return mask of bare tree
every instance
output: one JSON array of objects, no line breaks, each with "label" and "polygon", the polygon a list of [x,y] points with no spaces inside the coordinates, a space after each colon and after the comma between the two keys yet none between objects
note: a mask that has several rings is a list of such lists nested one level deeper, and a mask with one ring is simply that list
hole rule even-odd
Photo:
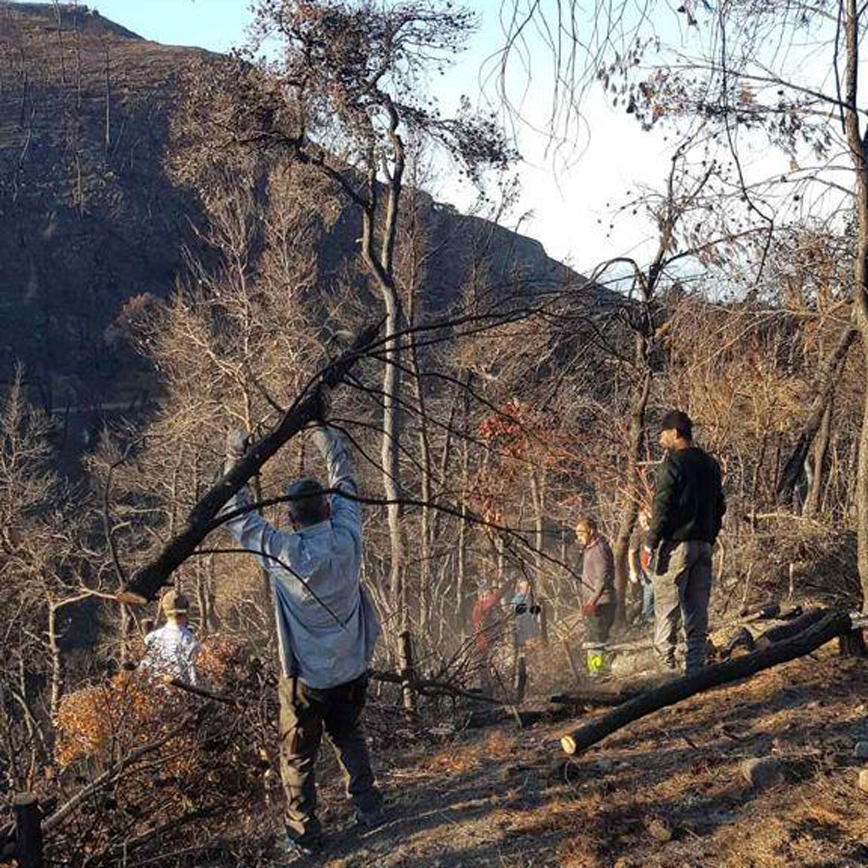
[{"label": "bare tree", "polygon": [[[209,109],[204,121],[210,152],[244,148],[262,153],[270,151],[312,168],[329,180],[361,218],[359,254],[368,276],[382,301],[387,336],[381,351],[383,364],[381,465],[390,532],[389,588],[396,608],[406,614],[403,529],[401,519],[401,422],[403,357],[398,334],[407,324],[395,273],[395,255],[407,158],[406,133],[433,140],[462,161],[475,176],[485,164],[503,165],[512,157],[492,119],[474,117],[468,105],[460,119],[443,119],[425,102],[422,80],[426,70],[444,63],[461,45],[474,22],[471,13],[415,2],[391,8],[335,2],[268,1],[257,4],[251,59],[264,44],[281,46],[278,62],[255,66],[239,58],[225,70],[219,97],[194,100]],[[224,109],[214,113],[215,102]]]}]

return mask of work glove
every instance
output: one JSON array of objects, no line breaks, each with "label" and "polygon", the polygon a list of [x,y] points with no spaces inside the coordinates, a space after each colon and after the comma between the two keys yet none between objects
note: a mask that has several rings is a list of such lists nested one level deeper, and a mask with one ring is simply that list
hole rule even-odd
[{"label": "work glove", "polygon": [[582,610],[584,617],[592,617],[596,614],[597,608],[596,603],[588,603],[583,605]]},{"label": "work glove", "polygon": [[241,429],[231,429],[227,432],[225,444],[225,452],[227,459],[237,460],[244,456],[247,450],[248,444],[248,435]]},{"label": "work glove", "polygon": [[630,567],[628,575],[629,575],[629,580],[631,584],[639,584],[641,579],[638,571]]}]

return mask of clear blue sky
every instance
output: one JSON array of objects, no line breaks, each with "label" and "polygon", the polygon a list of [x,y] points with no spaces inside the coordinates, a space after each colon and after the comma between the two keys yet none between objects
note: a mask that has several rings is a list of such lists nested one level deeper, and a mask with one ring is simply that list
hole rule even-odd
[{"label": "clear blue sky", "polygon": [[226,51],[241,41],[244,26],[250,19],[249,0],[100,0],[86,4],[105,16],[146,38],[161,43],[202,47],[221,52]]}]

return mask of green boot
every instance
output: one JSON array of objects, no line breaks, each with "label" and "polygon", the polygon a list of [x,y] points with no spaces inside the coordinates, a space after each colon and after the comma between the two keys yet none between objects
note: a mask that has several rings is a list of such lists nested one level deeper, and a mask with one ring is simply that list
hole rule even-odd
[{"label": "green boot", "polygon": [[598,644],[592,644],[590,643],[586,645],[587,661],[587,670],[589,678],[597,678],[604,675],[607,661],[606,658],[605,646]]}]

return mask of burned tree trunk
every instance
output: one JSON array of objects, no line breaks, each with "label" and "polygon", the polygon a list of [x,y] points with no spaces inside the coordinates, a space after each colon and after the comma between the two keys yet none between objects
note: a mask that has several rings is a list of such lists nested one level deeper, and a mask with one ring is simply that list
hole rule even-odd
[{"label": "burned tree trunk", "polygon": [[347,372],[351,369],[374,339],[380,327],[379,323],[367,328],[358,335],[349,349],[323,371],[318,382],[302,397],[295,401],[272,431],[254,444],[205,494],[191,510],[182,529],[170,539],[156,557],[139,569],[117,596],[120,602],[133,605],[142,605],[156,597],[161,587],[167,583],[171,575],[196,549],[214,527],[214,523],[221,509],[278,450],[320,415],[323,392],[335,388]]},{"label": "burned tree trunk", "polygon": [[818,383],[810,409],[796,444],[790,453],[777,483],[777,495],[781,503],[791,503],[794,489],[798,484],[803,472],[806,459],[823,422],[824,416],[830,404],[838,377],[844,365],[850,348],[859,332],[849,324],[841,334],[836,345],[824,362],[818,376]]},{"label": "burned tree trunk", "polygon": [[576,730],[560,740],[565,753],[572,755],[585,750],[630,723],[663,708],[677,703],[705,690],[744,679],[761,671],[810,653],[836,637],[849,633],[852,628],[851,616],[844,611],[832,610],[824,613],[816,623],[791,637],[748,655],[710,666],[691,676],[676,679],[626,702],[611,712]]}]

